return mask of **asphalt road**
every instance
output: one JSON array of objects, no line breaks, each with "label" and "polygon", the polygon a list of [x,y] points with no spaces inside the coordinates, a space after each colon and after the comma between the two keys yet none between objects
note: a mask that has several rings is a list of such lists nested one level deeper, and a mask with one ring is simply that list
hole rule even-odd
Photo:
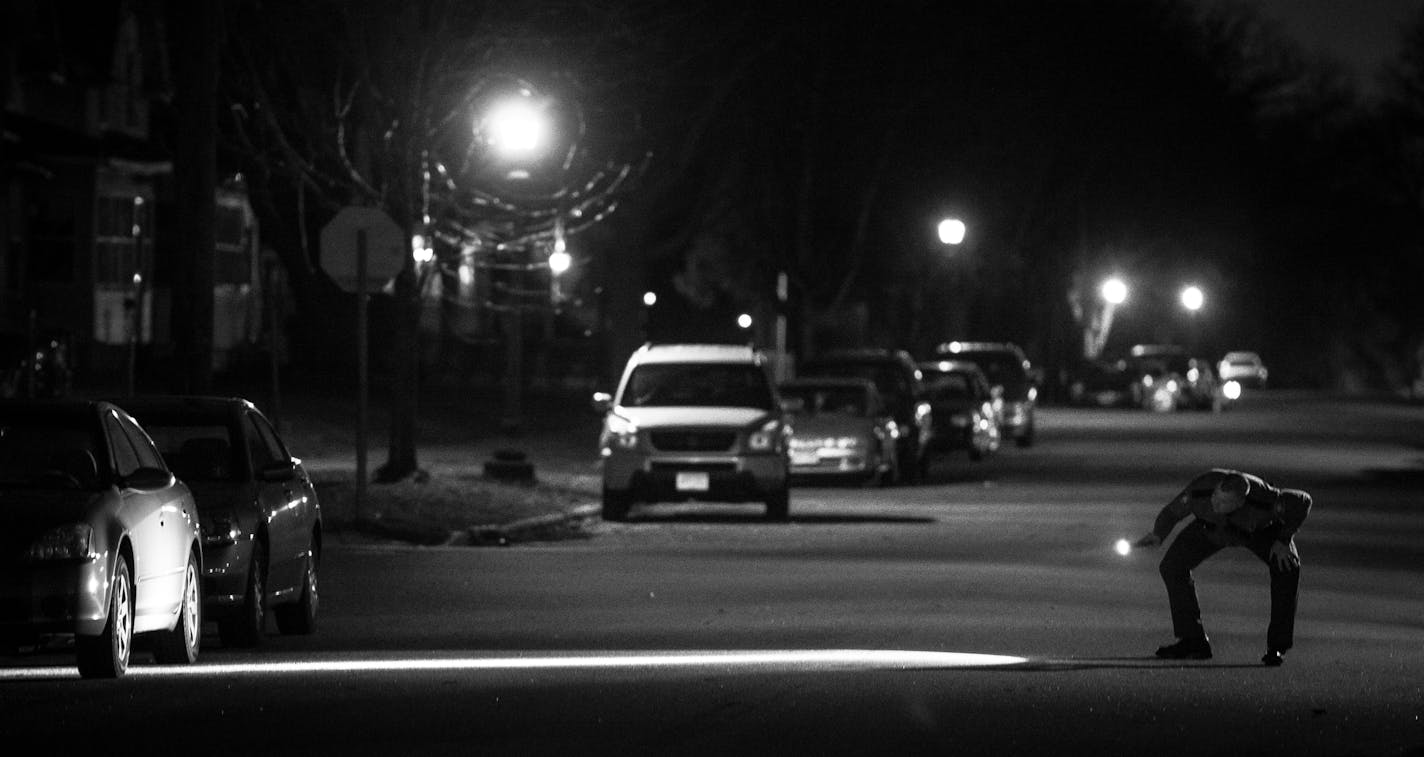
[{"label": "asphalt road", "polygon": [[[0,732],[8,743],[44,744],[50,753],[90,752],[97,737],[126,751],[178,750],[231,754],[584,754],[1174,754],[1424,755],[1424,408],[1388,402],[1334,401],[1307,395],[1264,393],[1222,414],[1049,409],[1042,416],[1038,446],[1006,449],[987,462],[940,461],[925,485],[891,488],[806,488],[794,492],[790,523],[766,523],[755,506],[681,505],[636,509],[628,523],[599,525],[587,539],[501,548],[435,548],[334,544],[324,560],[321,629],[315,637],[275,637],[260,651],[225,650],[210,635],[198,666],[180,670],[140,662],[119,682],[80,681],[64,654],[33,654],[0,662]],[[1265,567],[1243,550],[1225,551],[1197,570],[1198,587],[1217,656],[1208,662],[1162,662],[1151,651],[1172,639],[1155,549],[1120,558],[1111,545],[1147,532],[1157,511],[1195,472],[1210,466],[1238,467],[1314,494],[1316,508],[1297,540],[1304,562],[1296,647],[1279,670],[1260,666],[1269,601]]]}]

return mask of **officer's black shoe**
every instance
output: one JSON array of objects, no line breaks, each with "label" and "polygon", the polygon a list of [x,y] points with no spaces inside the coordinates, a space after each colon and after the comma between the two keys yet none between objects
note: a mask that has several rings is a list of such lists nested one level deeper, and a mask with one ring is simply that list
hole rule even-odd
[{"label": "officer's black shoe", "polygon": [[1280,667],[1283,663],[1284,652],[1272,649],[1269,649],[1261,659],[1262,663],[1266,666],[1271,667]]},{"label": "officer's black shoe", "polygon": [[1203,638],[1195,639],[1182,639],[1173,644],[1161,647],[1156,652],[1157,657],[1165,659],[1186,659],[1203,660],[1212,658],[1212,651],[1209,641]]}]

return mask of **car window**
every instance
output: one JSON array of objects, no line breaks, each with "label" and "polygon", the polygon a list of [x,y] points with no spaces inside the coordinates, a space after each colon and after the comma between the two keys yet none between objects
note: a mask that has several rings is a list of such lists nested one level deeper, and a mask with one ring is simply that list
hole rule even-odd
[{"label": "car window", "polygon": [[807,373],[820,376],[832,376],[867,379],[871,380],[887,403],[892,405],[914,396],[914,389],[908,376],[897,366],[889,363],[840,361],[817,363],[807,368]]},{"label": "car window", "polygon": [[801,399],[803,404],[799,415],[805,416],[830,415],[840,415],[850,417],[867,417],[871,411],[867,401],[868,397],[864,390],[854,387],[791,387],[781,390],[784,397]]},{"label": "car window", "polygon": [[768,375],[760,366],[749,364],[692,363],[688,364],[657,363],[641,365],[634,369],[620,398],[620,404],[629,407],[683,406],[746,407],[769,410],[774,408],[774,396]]},{"label": "car window", "polygon": [[108,454],[103,441],[93,424],[42,419],[0,419],[0,486],[51,488],[97,488],[108,475]]},{"label": "car window", "polygon": [[958,352],[955,357],[971,360],[981,368],[990,384],[1002,385],[1008,395],[1015,395],[1026,391],[1028,387],[1028,379],[1022,363],[1015,355],[1003,352]]},{"label": "car window", "polygon": [[246,444],[253,471],[262,469],[278,460],[271,449],[264,442],[254,422],[250,416],[246,416],[243,421],[245,429]]},{"label": "car window", "polygon": [[113,413],[108,413],[104,419],[109,445],[112,455],[115,474],[122,478],[131,476],[140,466],[138,454],[128,436]]},{"label": "car window", "polygon": [[253,433],[265,450],[265,457],[269,463],[284,461],[290,459],[290,455],[268,422],[260,416],[250,413],[246,416],[250,425],[249,431]]},{"label": "car window", "polygon": [[161,456],[146,433],[131,420],[121,415],[115,416],[124,434],[130,442],[135,453],[140,467],[164,469],[165,465]]},{"label": "car window", "polygon": [[927,394],[931,400],[965,399],[973,397],[973,385],[968,375],[956,372],[926,373],[925,380]]},{"label": "car window", "polygon": [[182,424],[166,425],[149,423],[146,428],[173,473],[185,481],[224,481],[233,479],[238,473],[230,431],[225,424]]}]

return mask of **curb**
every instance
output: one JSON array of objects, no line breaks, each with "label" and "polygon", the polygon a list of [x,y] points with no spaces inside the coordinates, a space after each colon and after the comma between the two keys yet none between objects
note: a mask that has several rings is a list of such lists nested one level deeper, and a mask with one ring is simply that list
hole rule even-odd
[{"label": "curb", "polygon": [[600,514],[601,508],[597,503],[573,507],[560,513],[532,517],[501,524],[478,525],[451,532],[442,544],[449,546],[507,546],[515,542],[530,541],[548,541],[572,538],[580,538],[586,535],[585,526]]}]

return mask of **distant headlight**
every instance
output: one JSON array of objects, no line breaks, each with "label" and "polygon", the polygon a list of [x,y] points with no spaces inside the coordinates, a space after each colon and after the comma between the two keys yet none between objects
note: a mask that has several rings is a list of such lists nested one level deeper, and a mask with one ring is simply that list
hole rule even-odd
[{"label": "distant headlight", "polygon": [[770,451],[777,448],[777,443],[781,438],[781,421],[772,418],[750,434],[748,441],[749,448],[754,451]]},{"label": "distant headlight", "polygon": [[26,553],[26,558],[33,561],[83,561],[92,560],[97,556],[92,550],[92,527],[88,524],[74,524],[53,529],[42,535],[32,543]]},{"label": "distant headlight", "polygon": [[955,413],[949,417],[950,425],[956,428],[965,428],[969,426],[971,422],[970,416],[968,414],[960,413]]},{"label": "distant headlight", "polygon": [[1229,380],[1222,385],[1222,392],[1225,398],[1229,400],[1234,400],[1239,399],[1242,393],[1242,389],[1240,383],[1234,380]]}]

